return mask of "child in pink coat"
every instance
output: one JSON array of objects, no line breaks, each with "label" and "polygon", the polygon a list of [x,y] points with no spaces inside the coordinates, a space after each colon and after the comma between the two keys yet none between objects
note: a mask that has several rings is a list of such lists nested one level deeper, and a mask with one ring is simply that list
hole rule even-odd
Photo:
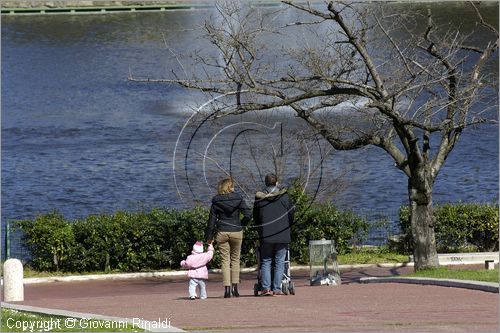
[{"label": "child in pink coat", "polygon": [[199,286],[200,288],[200,299],[207,299],[206,286],[204,280],[208,280],[208,271],[206,264],[212,259],[214,251],[212,244],[210,243],[206,253],[204,252],[203,243],[198,240],[193,246],[192,254],[187,257],[186,260],[181,261],[181,267],[188,269],[189,285],[189,296],[191,300],[195,300],[197,296],[196,293],[196,287]]}]

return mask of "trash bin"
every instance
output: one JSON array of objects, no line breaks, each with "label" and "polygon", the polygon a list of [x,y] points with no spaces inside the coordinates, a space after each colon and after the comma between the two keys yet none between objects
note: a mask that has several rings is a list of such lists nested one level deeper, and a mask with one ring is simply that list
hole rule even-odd
[{"label": "trash bin", "polygon": [[311,286],[318,285],[322,285],[339,286],[341,283],[340,273],[337,260],[337,254],[335,248],[335,242],[332,240],[327,240],[323,239],[321,240],[313,240],[309,241],[310,271],[310,282]]}]

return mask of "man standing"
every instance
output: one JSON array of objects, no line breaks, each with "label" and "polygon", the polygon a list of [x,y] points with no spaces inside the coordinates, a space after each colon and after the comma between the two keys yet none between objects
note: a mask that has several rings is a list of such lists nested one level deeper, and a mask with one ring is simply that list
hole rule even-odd
[{"label": "man standing", "polygon": [[[288,195],[286,189],[279,189],[276,174],[269,174],[265,176],[266,190],[256,193],[253,213],[254,221],[258,228],[260,239],[261,267],[261,276],[262,290],[261,295],[266,296],[278,295],[282,294],[281,287],[282,278],[284,271],[284,263],[288,246],[291,240],[290,231],[290,227],[293,223],[294,211],[294,207],[291,203]],[[271,280],[271,268],[274,260],[273,282]]]}]

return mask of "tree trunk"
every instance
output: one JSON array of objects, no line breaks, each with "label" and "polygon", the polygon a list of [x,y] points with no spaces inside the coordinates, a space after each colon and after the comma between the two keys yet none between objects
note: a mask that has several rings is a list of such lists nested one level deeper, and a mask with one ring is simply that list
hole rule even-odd
[{"label": "tree trunk", "polygon": [[415,271],[439,266],[439,263],[437,254],[434,228],[435,224],[435,217],[433,213],[432,194],[432,188],[433,182],[424,176],[414,176],[409,179],[409,189],[411,220],[411,229],[413,238]]}]

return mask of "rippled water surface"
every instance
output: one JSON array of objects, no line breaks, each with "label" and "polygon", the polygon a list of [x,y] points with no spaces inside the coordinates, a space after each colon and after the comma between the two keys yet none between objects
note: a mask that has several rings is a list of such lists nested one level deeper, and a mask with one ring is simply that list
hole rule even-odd
[{"label": "rippled water surface", "polygon": [[[172,170],[172,159],[175,143],[181,128],[197,103],[185,91],[172,86],[153,84],[139,84],[126,81],[131,69],[137,75],[161,77],[173,65],[166,60],[163,33],[174,48],[189,49],[196,43],[192,32],[183,29],[193,25],[206,15],[206,11],[180,12],[67,16],[2,17],[2,220],[32,217],[34,213],[58,209],[71,218],[121,209],[135,209],[141,206],[178,206],[182,204],[175,189]],[[451,154],[435,184],[435,202],[489,202],[498,200],[498,126],[486,126],[465,131],[457,147]],[[407,200],[405,177],[382,151],[370,149],[335,154],[327,168],[333,169],[343,164],[348,165],[352,175],[345,190],[333,199],[340,207],[360,210],[381,210],[394,211]]]}]

